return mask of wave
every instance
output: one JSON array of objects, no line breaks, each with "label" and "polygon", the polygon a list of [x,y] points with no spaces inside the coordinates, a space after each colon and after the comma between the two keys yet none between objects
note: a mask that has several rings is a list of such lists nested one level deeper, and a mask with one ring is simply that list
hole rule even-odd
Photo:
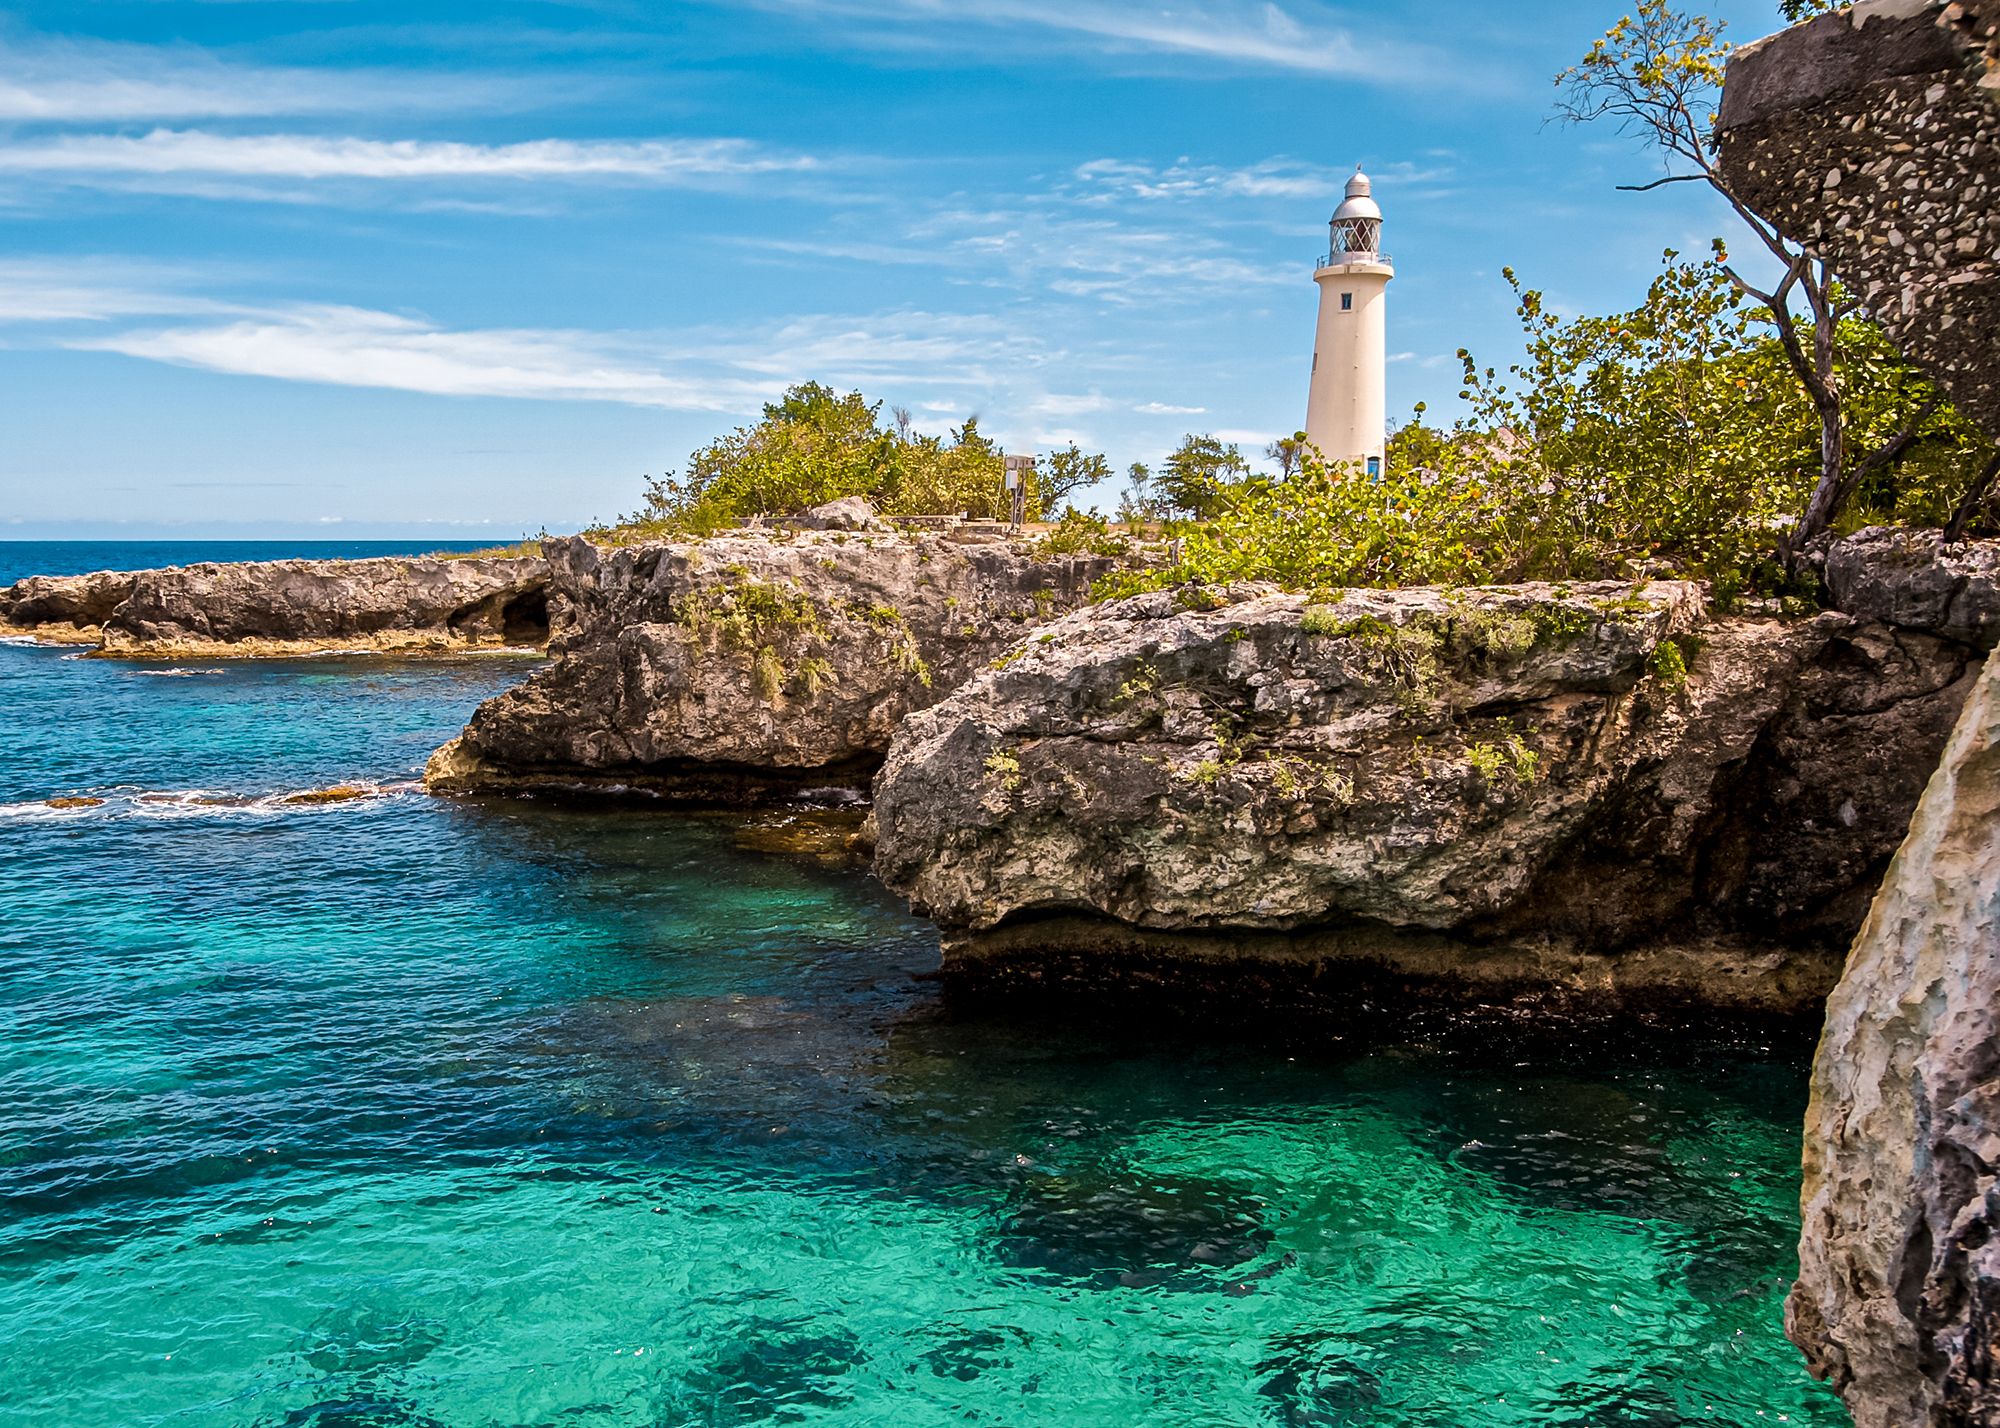
[{"label": "wave", "polygon": [[164,669],[140,669],[127,671],[130,675],[142,677],[188,677],[221,675],[227,672],[221,668],[193,669],[175,667]]},{"label": "wave", "polygon": [[423,785],[417,781],[355,782],[255,793],[210,789],[160,791],[119,788],[96,793],[55,795],[45,799],[0,803],[0,819],[39,821],[84,817],[201,818],[254,817],[265,818],[375,806],[423,793]]}]

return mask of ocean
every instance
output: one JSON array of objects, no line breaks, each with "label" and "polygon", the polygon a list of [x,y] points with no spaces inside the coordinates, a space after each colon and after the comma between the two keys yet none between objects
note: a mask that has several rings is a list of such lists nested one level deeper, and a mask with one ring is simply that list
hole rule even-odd
[{"label": "ocean", "polygon": [[[532,659],[115,662],[9,643],[0,659],[0,1428],[526,1425],[1500,1425],[1845,1424],[1779,1328],[1793,1258],[1808,1041],[1718,1036],[1666,1045],[1595,1033],[1568,1047],[1225,1040],[1182,1025],[1105,1028],[952,1011],[935,990],[936,938],[865,875],[739,847],[739,818],[627,807],[430,799],[411,781],[480,701],[527,674]],[[0,546],[0,584],[25,572],[245,558],[244,546]],[[348,803],[285,802],[336,783],[382,790]],[[332,553],[277,543],[258,555]]]}]

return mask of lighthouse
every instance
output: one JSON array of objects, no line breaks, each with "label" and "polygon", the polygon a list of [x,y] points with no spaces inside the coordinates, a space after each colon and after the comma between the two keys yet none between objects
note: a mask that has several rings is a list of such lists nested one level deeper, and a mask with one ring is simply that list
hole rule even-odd
[{"label": "lighthouse", "polygon": [[1386,435],[1386,286],[1395,273],[1389,257],[1381,251],[1382,211],[1372,197],[1370,179],[1358,169],[1346,186],[1344,199],[1332,216],[1330,249],[1314,273],[1320,300],[1305,430],[1308,438],[1330,465],[1346,464],[1374,476],[1381,473]]}]

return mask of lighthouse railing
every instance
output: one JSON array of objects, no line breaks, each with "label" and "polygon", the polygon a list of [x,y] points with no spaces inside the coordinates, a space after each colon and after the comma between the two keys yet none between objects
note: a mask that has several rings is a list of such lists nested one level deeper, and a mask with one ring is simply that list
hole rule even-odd
[{"label": "lighthouse railing", "polygon": [[1390,254],[1364,251],[1335,251],[1323,255],[1317,262],[1315,271],[1363,262],[1393,265]]}]

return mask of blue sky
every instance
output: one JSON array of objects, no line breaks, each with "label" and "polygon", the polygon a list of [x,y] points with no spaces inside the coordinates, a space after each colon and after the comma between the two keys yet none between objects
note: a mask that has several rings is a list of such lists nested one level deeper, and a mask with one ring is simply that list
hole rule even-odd
[{"label": "blue sky", "polygon": [[[269,0],[30,0],[0,7],[0,535],[501,534],[574,527],[634,506],[643,474],[661,471],[798,379],[857,386],[938,431],[972,414],[1014,450],[1078,441],[1124,464],[1156,459],[1191,429],[1257,445],[1302,423],[1315,297],[1310,271],[1341,184],[1358,161],[1374,175],[1399,276],[1391,289],[1391,413],[1454,407],[1456,347],[1504,362],[1519,344],[1501,268],[1508,263],[1564,310],[1601,310],[1636,299],[1667,243],[1697,252],[1727,221],[1693,188],[1621,195],[1614,184],[1653,176],[1652,160],[1618,135],[1550,124],[1551,76],[1621,14],[1621,0],[1448,0],[1364,6],[1305,0],[740,0],[463,4]],[[1742,42],[1779,27],[1774,5],[1712,5]]]}]

